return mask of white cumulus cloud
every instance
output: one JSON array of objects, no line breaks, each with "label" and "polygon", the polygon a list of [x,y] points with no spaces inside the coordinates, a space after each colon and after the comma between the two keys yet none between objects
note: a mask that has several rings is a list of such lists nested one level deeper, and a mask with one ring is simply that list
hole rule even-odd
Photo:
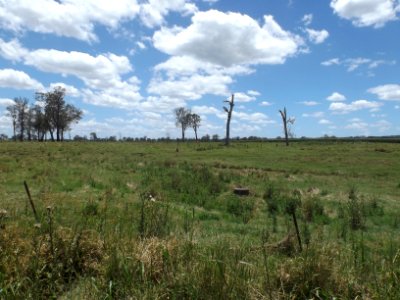
[{"label": "white cumulus cloud", "polygon": [[33,4],[31,0],[8,0],[6,1],[0,1],[0,24],[3,29],[7,29],[17,33],[25,31],[31,31],[41,33],[49,33],[61,36],[74,38],[86,41],[95,41],[98,39],[94,32],[94,28],[97,23],[111,28],[116,28],[123,21],[133,19],[139,12],[140,7],[136,0],[121,0],[117,1],[97,0],[62,0],[58,1],[50,0],[36,0]]},{"label": "white cumulus cloud", "polygon": [[345,101],[346,99],[347,98],[343,95],[337,92],[335,92],[333,93],[325,99],[329,101],[338,102]]},{"label": "white cumulus cloud", "polygon": [[337,15],[344,19],[351,20],[354,25],[359,27],[372,26],[376,28],[384,26],[386,22],[392,21],[397,19],[396,15],[399,10],[398,2],[391,0],[332,0],[330,4],[331,7]]},{"label": "white cumulus cloud", "polygon": [[140,6],[140,17],[142,21],[146,26],[151,28],[162,25],[164,22],[165,17],[170,11],[182,13],[183,15],[187,15],[192,14],[198,11],[197,6],[189,1],[183,0],[167,0],[169,1],[161,0],[148,0]]},{"label": "white cumulus cloud", "polygon": [[153,42],[155,47],[159,50],[170,55],[179,56],[189,56],[201,61],[227,67],[244,64],[283,64],[287,58],[298,53],[304,42],[300,37],[293,34],[282,29],[272,16],[264,16],[264,23],[261,27],[257,21],[246,15],[230,12],[226,13],[215,10],[210,10],[205,12],[196,12],[192,18],[192,24],[185,28],[175,26],[171,28],[164,27],[153,35]]},{"label": "white cumulus cloud", "polygon": [[329,109],[330,110],[336,113],[343,114],[344,114],[364,109],[370,109],[371,111],[375,111],[381,107],[382,105],[383,104],[375,101],[362,100],[358,100],[352,102],[348,104],[340,102],[335,102],[330,104]]},{"label": "white cumulus cloud", "polygon": [[372,88],[368,89],[368,92],[377,95],[380,100],[389,100],[400,101],[400,85],[398,84],[385,84],[387,85],[382,85]]},{"label": "white cumulus cloud", "polygon": [[32,78],[25,72],[12,69],[0,69],[0,87],[7,88],[19,89],[36,90],[43,90],[43,85],[39,82]]},{"label": "white cumulus cloud", "polygon": [[326,30],[325,29],[321,30],[316,30],[308,28],[307,27],[306,31],[308,35],[308,39],[313,43],[318,44],[323,43],[329,36],[329,32]]}]

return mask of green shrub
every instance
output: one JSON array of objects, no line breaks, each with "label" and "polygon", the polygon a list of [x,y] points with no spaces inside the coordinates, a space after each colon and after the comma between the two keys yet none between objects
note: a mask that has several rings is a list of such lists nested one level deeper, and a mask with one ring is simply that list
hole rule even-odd
[{"label": "green shrub", "polygon": [[248,197],[241,197],[239,196],[233,195],[227,198],[227,210],[228,212],[236,217],[240,218],[243,222],[244,223],[248,223],[252,217],[254,212],[255,202],[254,198]]},{"label": "green shrub", "polygon": [[265,194],[264,192],[263,198],[267,205],[267,209],[270,215],[274,215],[275,214],[279,211],[280,200],[280,194],[278,190],[271,184],[269,184],[266,189]]},{"label": "green shrub", "polygon": [[364,204],[361,199],[358,195],[356,190],[353,186],[353,188],[351,188],[348,195],[347,206],[347,214],[349,225],[352,230],[358,230],[364,228],[365,224],[364,209]]}]

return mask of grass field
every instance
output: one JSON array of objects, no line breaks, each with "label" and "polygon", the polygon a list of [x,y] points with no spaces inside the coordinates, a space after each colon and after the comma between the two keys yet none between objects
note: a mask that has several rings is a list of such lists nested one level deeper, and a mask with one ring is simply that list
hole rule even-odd
[{"label": "grass field", "polygon": [[[216,143],[184,143],[177,146],[176,142],[149,143],[20,143],[0,142],[0,299],[332,299],[400,299],[400,143],[299,142],[287,147],[280,143],[234,143],[228,148]],[[26,179],[39,217],[36,221],[23,185]],[[237,196],[232,193],[235,187],[250,188],[250,196]],[[302,248],[301,252],[293,220],[293,212],[297,219]]]}]

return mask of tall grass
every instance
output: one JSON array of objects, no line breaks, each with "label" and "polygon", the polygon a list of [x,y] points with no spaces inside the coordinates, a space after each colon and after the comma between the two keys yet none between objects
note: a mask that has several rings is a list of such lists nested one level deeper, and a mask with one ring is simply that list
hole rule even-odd
[{"label": "tall grass", "polygon": [[[228,149],[214,145],[198,152],[192,145],[182,145],[178,154],[167,145],[162,149],[152,145],[72,144],[59,148],[54,144],[43,150],[34,143],[29,153],[11,145],[11,157],[0,161],[0,170],[8,175],[0,185],[5,192],[0,204],[0,299],[300,299],[400,299],[400,247],[397,187],[389,184],[383,189],[376,188],[373,193],[361,184],[349,190],[347,182],[325,170],[319,160],[312,166],[267,165],[255,161],[270,151],[275,158],[286,159],[304,152],[311,155],[317,150],[299,150],[296,145],[285,154],[269,145],[233,145]],[[40,223],[36,222],[30,210],[26,209],[26,200],[21,179],[29,180],[33,200],[36,204]],[[248,186],[251,192],[250,196],[235,196],[232,189],[238,186]],[[296,214],[303,251],[299,251],[292,218]],[[41,165],[35,164],[43,151],[50,159]],[[375,171],[363,173],[374,185]],[[373,150],[367,155],[380,155]],[[342,167],[338,161],[336,172]],[[250,157],[243,156],[244,149]]]}]

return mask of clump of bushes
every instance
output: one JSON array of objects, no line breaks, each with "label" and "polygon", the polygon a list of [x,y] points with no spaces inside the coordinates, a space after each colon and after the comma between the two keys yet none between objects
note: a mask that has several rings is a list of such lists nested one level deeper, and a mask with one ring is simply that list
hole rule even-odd
[{"label": "clump of bushes", "polygon": [[233,195],[232,195],[227,198],[226,207],[228,212],[238,218],[242,220],[245,224],[249,222],[251,219],[253,215],[255,206],[255,199],[251,197],[244,197]]}]

